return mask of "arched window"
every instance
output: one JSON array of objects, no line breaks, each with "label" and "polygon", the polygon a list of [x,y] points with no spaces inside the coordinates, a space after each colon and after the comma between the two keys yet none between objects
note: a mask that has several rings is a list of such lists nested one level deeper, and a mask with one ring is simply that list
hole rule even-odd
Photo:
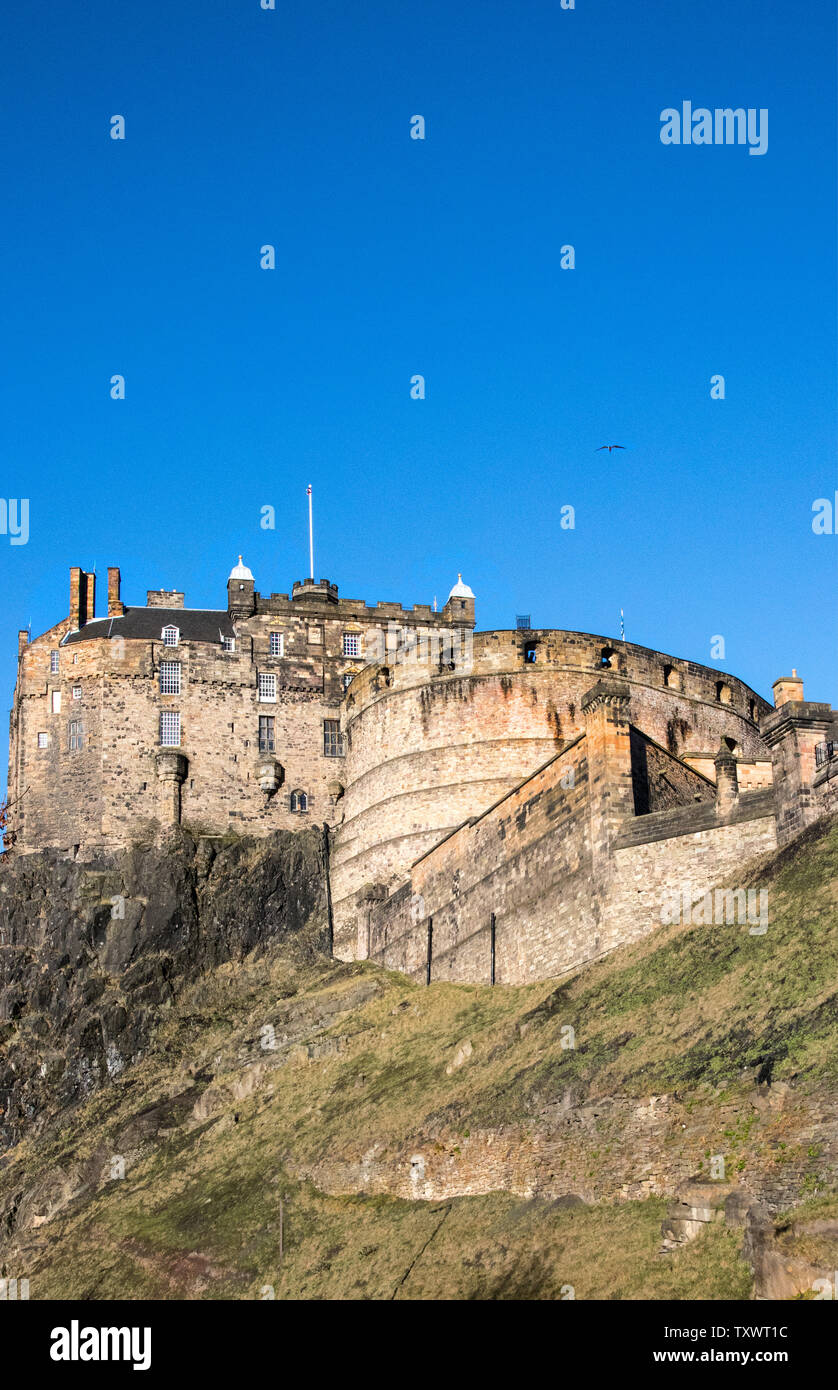
[{"label": "arched window", "polygon": [[609,647],[605,647],[601,650],[599,666],[602,668],[606,669],[611,668],[612,663],[611,659],[615,654],[613,649]]},{"label": "arched window", "polygon": [[535,664],[537,661],[537,642],[527,642],[524,647],[524,658],[525,664]]},{"label": "arched window", "polygon": [[301,790],[295,790],[291,792],[290,803],[290,811],[303,813],[308,811],[308,798],[306,792]]},{"label": "arched window", "polygon": [[728,704],[732,703],[732,692],[729,686],[723,681],[716,682],[716,700],[721,703]]}]

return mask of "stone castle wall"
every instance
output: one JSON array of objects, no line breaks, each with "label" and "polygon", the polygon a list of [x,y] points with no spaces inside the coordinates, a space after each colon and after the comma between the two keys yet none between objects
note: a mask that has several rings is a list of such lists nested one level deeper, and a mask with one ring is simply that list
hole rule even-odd
[{"label": "stone castle wall", "polygon": [[519,984],[566,973],[658,928],[668,896],[684,891],[691,903],[734,877],[746,861],[777,846],[771,790],[740,794],[731,809],[720,805],[714,788],[708,796],[697,775],[657,747],[657,765],[667,761],[667,809],[645,812],[648,766],[643,736],[629,724],[626,686],[593,693],[587,704],[588,731],[482,815],[456,831],[412,866],[408,882],[389,898],[365,903],[357,950],[385,967],[400,969],[416,978]]},{"label": "stone castle wall", "polygon": [[[443,836],[505,794],[586,728],[582,708],[584,694],[603,674],[628,681],[635,720],[644,733],[674,755],[716,749],[723,734],[736,745],[738,757],[751,768],[768,755],[759,733],[758,718],[771,707],[744,683],[707,668],[640,647],[587,634],[540,631],[475,633],[472,651],[456,654],[455,668],[441,671],[411,661],[363,671],[350,687],[343,711],[347,745],[346,788],[332,856],[337,953],[354,955],[357,926],[354,897],[366,884],[383,884],[389,891],[403,880],[413,862]],[[527,647],[534,648],[535,661],[527,661]]]},{"label": "stone castle wall", "polygon": [[[370,654],[381,655],[405,632],[429,632],[450,646],[454,632],[473,623],[473,600],[434,614],[428,604],[405,610],[401,605],[338,599],[337,588],[325,581],[295,585],[292,595],[256,593],[252,580],[229,581],[227,609],[186,610],[180,591],[150,591],[142,608],[125,608],[119,598],[119,571],[109,571],[109,617],[95,617],[95,579],[71,570],[70,616],[31,642],[20,634],[18,676],[10,722],[10,824],[12,841],[19,851],[51,846],[87,854],[96,847],[121,847],[154,825],[178,819],[198,830],[220,834],[232,829],[266,834],[277,829],[299,829],[306,820],[333,824],[344,783],[344,754],[324,737],[326,720],[338,730],[346,681],[361,671]],[[180,738],[175,759],[162,745],[160,719],[165,710],[180,714]],[[162,660],[180,664],[180,693],[162,693],[160,675]],[[273,719],[273,749],[260,748],[260,716]],[[259,675],[276,679],[276,700],[259,698]],[[162,641],[163,625],[183,627],[173,648]],[[292,808],[291,793],[305,792],[305,810]],[[81,747],[72,746],[73,725],[81,724]],[[282,652],[271,652],[271,633],[281,636]],[[224,650],[222,635],[233,639],[234,650]]]},{"label": "stone castle wall", "polygon": [[[260,595],[241,563],[230,577],[226,610],[186,610],[179,590],[149,591],[145,607],[126,609],[119,599],[119,571],[109,570],[108,617],[95,617],[95,576],[72,570],[69,616],[34,641],[19,635],[19,673],[10,725],[11,830],[16,851],[53,846],[87,857],[101,847],[119,848],[172,821],[209,834],[300,829],[308,820],[331,826],[330,879],[335,955],[368,957],[420,977],[444,978],[518,983],[572,969],[655,927],[663,895],[683,880],[699,895],[736,872],[739,866],[838,806],[838,760],[823,749],[838,744],[838,714],[828,706],[806,703],[797,673],[776,683],[774,708],[737,678],[642,647],[589,634],[545,630],[473,633],[474,602],[466,586],[457,585],[443,611],[341,599],[328,581],[296,583],[291,594]],[[180,692],[164,694],[160,678],[162,660],[180,663]],[[166,710],[180,715],[180,743],[164,747],[160,724]],[[273,749],[260,747],[260,717],[273,720]],[[259,679],[276,679],[275,698],[260,698]],[[163,643],[165,625],[178,626],[177,646]],[[325,738],[326,721],[346,742]]]}]

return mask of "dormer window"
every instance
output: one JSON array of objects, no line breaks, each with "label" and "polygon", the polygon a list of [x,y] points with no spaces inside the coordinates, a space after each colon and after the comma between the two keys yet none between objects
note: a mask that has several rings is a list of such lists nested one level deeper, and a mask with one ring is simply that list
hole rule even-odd
[{"label": "dormer window", "polygon": [[235,652],[235,638],[222,635],[221,642],[222,652],[231,653]]},{"label": "dormer window", "polygon": [[179,629],[173,625],[167,625],[162,630],[162,640],[164,645],[168,647],[176,647],[179,643]]}]

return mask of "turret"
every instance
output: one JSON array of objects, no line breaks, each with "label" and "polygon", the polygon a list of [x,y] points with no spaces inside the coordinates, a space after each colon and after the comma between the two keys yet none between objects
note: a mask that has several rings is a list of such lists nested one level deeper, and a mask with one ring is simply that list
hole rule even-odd
[{"label": "turret", "polygon": [[238,563],[232,570],[228,579],[228,610],[231,615],[243,617],[251,615],[255,610],[255,586],[254,577],[248,567],[243,564],[241,555],[239,555]]},{"label": "turret", "polygon": [[457,582],[450,591],[447,601],[442,611],[447,621],[453,624],[462,624],[473,628],[475,624],[475,595],[469,586],[463,582],[462,575],[458,574]]}]

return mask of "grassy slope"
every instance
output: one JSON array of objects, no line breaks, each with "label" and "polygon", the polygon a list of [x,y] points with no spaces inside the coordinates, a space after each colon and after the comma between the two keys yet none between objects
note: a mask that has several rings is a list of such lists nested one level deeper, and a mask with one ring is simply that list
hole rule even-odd
[{"label": "grassy slope", "polygon": [[[414,1202],[386,1196],[328,1196],[295,1175],[335,1156],[400,1150],[417,1135],[468,1135],[473,1127],[526,1126],[570,1089],[578,1096],[645,1096],[675,1089],[704,1099],[736,1090],[743,1068],[762,1067],[776,1080],[794,1077],[796,1087],[835,1086],[838,1047],[838,826],[834,821],[761,867],[760,885],[769,887],[770,927],[763,938],[738,927],[667,928],[558,986],[548,982],[521,989],[439,985],[426,989],[369,965],[301,964],[286,953],[216,970],[183,994],[147,1058],[50,1136],[21,1144],[0,1170],[0,1202],[44,1184],[31,1209],[47,1214],[59,1173],[71,1187],[106,1169],[113,1153],[129,1154],[127,1176],[74,1199],[0,1255],[6,1273],[31,1279],[31,1297],[257,1297],[266,1285],[280,1297],[559,1297],[569,1284],[580,1298],[747,1298],[750,1277],[736,1254],[740,1238],[718,1226],[674,1256],[658,1257],[662,1199],[575,1208],[500,1192],[450,1201]],[[136,1115],[157,1106],[156,1134],[139,1144]],[[457,1042],[470,1038],[475,1052],[465,1065],[446,1075]],[[265,1024],[276,1028],[278,1050],[270,1054],[259,1045]],[[561,1028],[570,1022],[576,1030],[576,1049],[560,1048]],[[190,1089],[185,1102],[160,1116],[160,1102]],[[213,1079],[195,1117],[192,1104],[211,1073]],[[302,1049],[314,1039],[324,1055],[307,1059]],[[284,1254],[279,1256],[280,1198],[283,1202]]]}]

